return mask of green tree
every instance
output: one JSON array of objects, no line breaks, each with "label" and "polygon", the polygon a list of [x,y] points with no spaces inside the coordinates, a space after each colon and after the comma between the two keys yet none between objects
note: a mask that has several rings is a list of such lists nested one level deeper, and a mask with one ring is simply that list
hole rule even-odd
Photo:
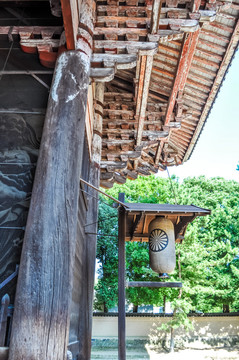
[{"label": "green tree", "polygon": [[[133,242],[127,242],[126,245],[126,275],[128,281],[157,281],[158,277],[149,267],[149,256],[148,245],[147,243]],[[139,305],[147,304],[156,305],[161,305],[163,300],[163,295],[158,289],[142,288],[128,288],[126,292],[127,303],[133,304],[133,311],[137,312]]]},{"label": "green tree", "polygon": [[[212,216],[198,218],[188,226],[185,239],[181,245],[176,246],[180,248],[181,258],[183,289],[180,301],[187,302],[186,309],[199,310],[206,312],[211,311],[233,310],[238,310],[238,301],[235,295],[238,291],[239,286],[238,273],[239,266],[238,262],[239,228],[239,183],[232,181],[227,181],[221,178],[207,179],[203,177],[186,179],[180,184],[175,176],[172,181],[177,197],[177,203],[182,204],[194,204],[198,206],[212,209]],[[122,186],[115,185],[108,193],[117,198],[119,192],[125,192],[127,202],[175,203],[170,181],[157,177],[151,176],[147,178],[139,178],[135,181],[128,182]],[[127,276],[129,280],[154,280],[156,275],[149,269],[147,244],[135,243],[127,243]],[[136,306],[148,303],[162,305],[165,297],[169,302],[178,297],[178,290],[172,289],[166,289],[154,292],[149,289],[127,289],[128,300]],[[113,268],[107,273],[107,291],[111,291],[110,282],[115,289],[117,281],[117,271],[115,265],[108,266]],[[113,231],[116,237],[116,228],[111,219],[108,225],[110,230],[105,229],[104,232]],[[105,255],[104,259],[98,255],[99,262],[109,259],[115,262],[114,255]],[[104,237],[112,251],[117,251],[117,242],[114,246],[108,243],[114,240]],[[179,272],[177,268],[171,276],[173,282],[179,280]],[[103,275],[106,271],[101,269],[101,282],[106,281]],[[98,287],[97,299],[99,300],[99,289]],[[100,239],[105,240],[100,232]],[[109,300],[113,299],[111,292]],[[112,216],[105,214],[106,218]],[[105,289],[100,292],[107,293]]]},{"label": "green tree", "polygon": [[[170,333],[170,341],[169,352],[174,352],[175,342],[175,329],[182,328],[186,331],[188,331],[193,328],[192,323],[188,317],[188,314],[192,307],[188,299],[183,297],[183,289],[180,287],[178,296],[174,298],[171,302],[171,307],[173,310],[173,315],[171,319],[166,323],[162,324],[158,329],[160,330],[164,330],[166,335],[162,345],[166,348],[166,344],[167,334]],[[180,281],[182,281],[181,258],[181,253],[179,248],[177,249],[178,261],[178,276]]]},{"label": "green tree", "polygon": [[[138,177],[137,180],[133,181],[128,180],[125,184],[121,185],[115,184],[113,188],[107,191],[107,193],[116,198],[118,198],[119,193],[125,193],[125,202],[144,203],[165,203],[174,202],[172,194],[170,182],[166,179],[158,177],[152,175],[147,177]],[[177,183],[175,180],[176,185],[177,187]]]},{"label": "green tree", "polygon": [[101,201],[99,205],[98,230],[97,249],[97,259],[100,265],[98,271],[98,280],[95,287],[96,295],[94,305],[95,309],[102,310],[107,313],[109,308],[113,307],[117,304],[118,290],[118,232],[117,209],[112,208],[108,203],[103,201],[104,199],[100,196]]},{"label": "green tree", "polygon": [[[125,193],[125,201],[128,202],[151,203],[164,203],[171,202],[172,194],[170,182],[166,179],[153,176],[146,177],[140,177],[135,181],[127,181],[127,183],[123,185],[116,185],[108,191],[112,197],[113,195],[117,199],[120,192]],[[158,281],[158,275],[151,270],[149,266],[149,260],[148,243],[128,242],[126,245],[126,275],[128,281],[138,281],[142,280],[147,281]],[[129,288],[126,292],[127,302],[133,304],[134,311],[137,312],[138,305],[145,305],[149,304],[158,306],[162,305],[165,295],[169,301],[170,300],[174,291],[170,290],[167,291],[163,290],[144,288]]]},{"label": "green tree", "polygon": [[238,258],[239,240],[239,183],[232,181],[227,181],[221,178],[207,179],[204,177],[185,179],[180,187],[179,198],[180,203],[192,203],[199,206],[212,209],[212,216],[202,217],[197,219],[189,226],[185,240],[182,245],[182,257],[183,275],[185,279],[185,287],[192,302],[193,307],[203,311],[229,311],[230,305],[233,310],[237,309],[236,305],[235,290],[239,284],[239,279],[235,277],[232,270],[232,266],[239,268]]}]

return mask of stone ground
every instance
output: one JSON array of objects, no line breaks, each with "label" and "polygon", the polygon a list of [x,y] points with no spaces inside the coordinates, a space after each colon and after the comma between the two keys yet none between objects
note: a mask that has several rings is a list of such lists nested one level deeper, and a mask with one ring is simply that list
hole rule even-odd
[{"label": "stone ground", "polygon": [[[146,348],[142,346],[138,346],[137,349],[127,349],[127,360],[146,360],[144,359],[152,360],[199,360],[203,359],[210,360],[239,360],[239,347],[235,346],[230,348],[228,347],[209,349],[210,348],[202,349],[187,349],[175,351],[173,354],[169,354],[162,350],[157,352],[150,349],[146,346]],[[118,360],[118,353],[116,348],[101,348],[93,347],[91,360]]]},{"label": "stone ground", "polygon": [[172,354],[161,353],[157,353],[153,351],[149,351],[150,356],[149,359],[152,360],[188,360],[199,360],[203,359],[208,360],[238,360],[239,358],[239,349],[238,347],[236,348],[225,348],[203,349],[188,349],[180,350]]}]

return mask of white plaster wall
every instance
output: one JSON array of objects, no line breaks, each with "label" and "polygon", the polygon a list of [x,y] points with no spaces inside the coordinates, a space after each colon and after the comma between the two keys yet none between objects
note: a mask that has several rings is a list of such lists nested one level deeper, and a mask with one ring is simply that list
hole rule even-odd
[{"label": "white plaster wall", "polygon": [[[211,317],[202,317],[190,317],[193,323],[194,327],[193,331],[188,334],[193,336],[212,337],[239,336],[239,316]],[[163,323],[169,320],[171,318],[153,317],[126,317],[126,337],[131,338],[146,338],[151,333],[155,331],[155,329]],[[93,331],[92,338],[113,338],[118,336],[118,320],[116,316],[113,317],[93,316]],[[179,330],[181,335],[183,330]]]}]

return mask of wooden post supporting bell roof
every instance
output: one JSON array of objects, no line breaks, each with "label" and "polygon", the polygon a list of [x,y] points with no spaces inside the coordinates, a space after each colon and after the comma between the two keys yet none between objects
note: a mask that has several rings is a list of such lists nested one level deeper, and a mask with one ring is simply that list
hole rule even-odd
[{"label": "wooden post supporting bell roof", "polygon": [[[124,208],[120,206],[119,211],[119,223],[118,246],[118,360],[126,360],[126,336],[125,338],[126,331],[126,327],[125,312],[126,314],[125,305],[125,298],[126,294],[125,287],[125,245],[126,221],[126,213]],[[120,201],[124,202],[124,194],[120,192],[119,197]]]}]

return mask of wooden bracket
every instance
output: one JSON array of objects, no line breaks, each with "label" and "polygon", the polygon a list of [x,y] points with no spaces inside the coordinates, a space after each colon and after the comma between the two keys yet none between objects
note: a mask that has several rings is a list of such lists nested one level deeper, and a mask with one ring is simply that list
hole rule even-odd
[{"label": "wooden bracket", "polygon": [[137,227],[141,220],[145,215],[142,211],[139,215],[135,215],[135,219],[132,225],[132,228],[130,232],[131,236],[130,234],[131,241],[133,239],[134,233],[137,229]]}]

